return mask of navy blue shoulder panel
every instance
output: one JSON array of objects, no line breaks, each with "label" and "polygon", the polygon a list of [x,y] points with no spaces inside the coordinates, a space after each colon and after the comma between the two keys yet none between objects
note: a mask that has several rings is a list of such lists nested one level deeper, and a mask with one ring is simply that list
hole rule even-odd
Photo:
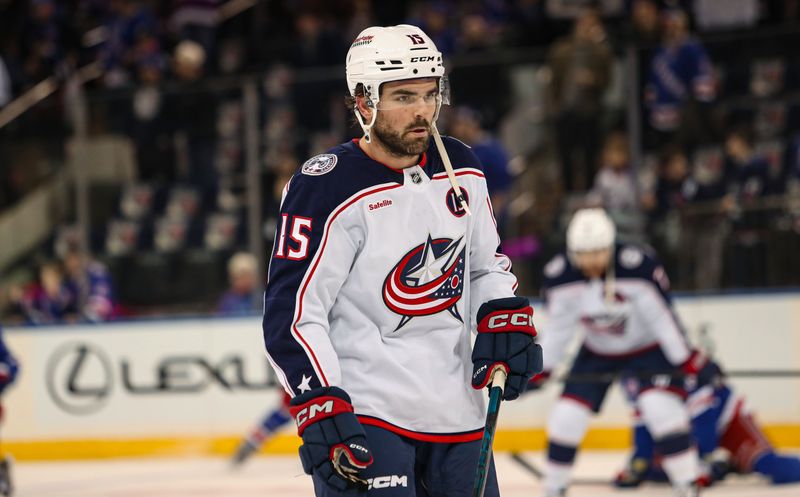
[{"label": "navy blue shoulder panel", "polygon": [[[403,174],[379,163],[367,156],[360,148],[357,141],[349,141],[339,145],[321,154],[307,160],[300,168],[291,180],[290,191],[298,186],[305,191],[317,195],[319,199],[305,198],[309,202],[323,201],[329,210],[332,210],[354,194],[375,185],[394,182],[402,184]],[[329,169],[321,173],[316,172],[318,163]]]},{"label": "navy blue shoulder panel", "polygon": [[572,265],[565,251],[562,251],[551,259],[544,267],[543,272],[543,293],[556,287],[575,282],[584,280],[585,278],[578,268]]},{"label": "navy blue shoulder panel", "polygon": [[671,302],[671,297],[669,293],[669,281],[662,264],[655,253],[651,248],[645,246],[627,245],[617,245],[615,253],[615,273],[617,278],[634,279],[639,279],[647,282],[653,284],[658,291],[667,302]]},{"label": "navy blue shoulder panel", "polygon": [[[447,136],[442,136],[442,140],[454,170],[465,168],[473,168],[483,171],[483,167],[480,161],[469,146],[457,139]],[[433,139],[431,139],[427,154],[430,161],[430,170],[426,165],[426,171],[431,175],[446,171],[445,170],[438,150]]]}]

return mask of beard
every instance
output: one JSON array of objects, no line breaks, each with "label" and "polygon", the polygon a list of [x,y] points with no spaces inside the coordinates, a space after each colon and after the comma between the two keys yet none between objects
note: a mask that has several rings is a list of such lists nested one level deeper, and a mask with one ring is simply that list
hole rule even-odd
[{"label": "beard", "polygon": [[[426,120],[422,119],[417,120],[401,132],[395,131],[385,126],[379,115],[372,129],[374,136],[378,138],[385,149],[392,155],[398,157],[406,157],[417,156],[423,153],[428,147],[431,130],[430,125]],[[416,138],[406,137],[406,133],[416,128],[425,128],[428,132],[428,136]]]}]

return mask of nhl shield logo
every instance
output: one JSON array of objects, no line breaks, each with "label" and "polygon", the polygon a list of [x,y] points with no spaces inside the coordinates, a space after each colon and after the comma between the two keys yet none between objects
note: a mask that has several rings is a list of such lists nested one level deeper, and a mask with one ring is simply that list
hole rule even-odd
[{"label": "nhl shield logo", "polygon": [[311,158],[304,163],[301,169],[301,172],[306,175],[317,176],[325,174],[331,171],[335,166],[338,159],[336,155],[332,154],[322,154]]},{"label": "nhl shield logo", "polygon": [[387,308],[402,316],[395,332],[415,317],[432,315],[446,310],[458,320],[463,322],[456,305],[463,295],[465,260],[465,245],[463,236],[456,240],[445,238],[434,239],[429,235],[426,242],[415,247],[405,254],[390,272],[384,282],[382,296]]}]

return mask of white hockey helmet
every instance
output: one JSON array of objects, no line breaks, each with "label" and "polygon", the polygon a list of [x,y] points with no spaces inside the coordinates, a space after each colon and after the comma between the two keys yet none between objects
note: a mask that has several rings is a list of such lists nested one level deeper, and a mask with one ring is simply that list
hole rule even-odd
[{"label": "white hockey helmet", "polygon": [[614,223],[602,208],[589,208],[579,210],[575,213],[568,226],[566,235],[567,249],[571,254],[609,249],[614,245],[616,231]]},{"label": "white hockey helmet", "polygon": [[[380,99],[380,86],[386,82],[431,77],[439,78],[439,93],[434,121],[437,116],[442,103],[449,104],[449,98],[442,55],[428,35],[419,28],[412,25],[402,24],[388,27],[374,26],[363,30],[352,43],[346,58],[346,78],[350,95],[355,97],[358,84],[362,85],[368,105],[377,111],[377,105]],[[365,123],[359,111],[354,107],[354,112],[368,140],[370,128],[374,125],[377,112],[373,112],[371,122]]]}]

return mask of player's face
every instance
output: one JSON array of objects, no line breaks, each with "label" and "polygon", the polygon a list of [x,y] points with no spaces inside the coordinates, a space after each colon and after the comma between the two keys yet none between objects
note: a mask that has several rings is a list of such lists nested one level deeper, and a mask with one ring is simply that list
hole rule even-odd
[{"label": "player's face", "polygon": [[573,259],[576,265],[588,279],[598,278],[604,275],[608,267],[611,255],[610,249],[581,252],[574,252]]},{"label": "player's face", "polygon": [[385,83],[382,87],[381,97],[378,106],[378,112],[372,132],[390,154],[400,157],[417,156],[427,149],[431,132],[431,126],[436,109],[437,98],[439,90],[437,80],[433,78],[411,80]]}]

